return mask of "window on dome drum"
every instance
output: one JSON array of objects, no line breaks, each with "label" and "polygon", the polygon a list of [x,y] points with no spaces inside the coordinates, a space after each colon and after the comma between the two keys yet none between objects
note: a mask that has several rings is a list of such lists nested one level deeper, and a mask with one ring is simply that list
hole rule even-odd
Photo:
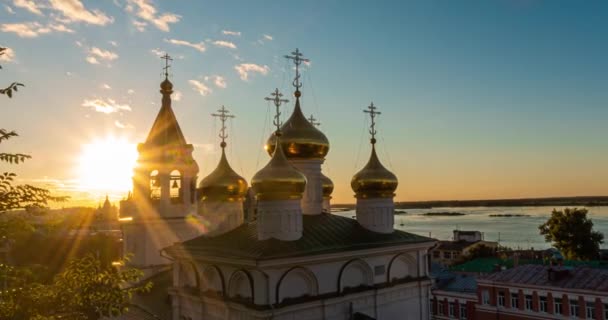
[{"label": "window on dome drum", "polygon": [[578,300],[571,300],[569,301],[570,307],[570,316],[573,318],[577,318],[579,313],[579,309]]},{"label": "window on dome drum", "polygon": [[525,309],[528,310],[532,310],[533,307],[532,302],[532,295],[526,295],[525,298]]},{"label": "window on dome drum", "polygon": [[511,296],[511,308],[519,308],[519,297],[518,293],[512,293]]},{"label": "window on dome drum", "polygon": [[593,302],[586,302],[586,318],[589,319],[596,319],[595,314],[595,303]]},{"label": "window on dome drum", "polygon": [[173,170],[170,175],[170,197],[172,202],[180,202],[182,195],[182,178],[181,173],[177,170]]},{"label": "window on dome drum", "polygon": [[161,193],[161,184],[158,170],[155,170],[150,173],[149,185],[150,191],[150,198],[154,200],[156,200],[160,199]]},{"label": "window on dome drum", "polygon": [[505,305],[505,293],[501,291],[498,294],[498,306],[504,307]]},{"label": "window on dome drum", "polygon": [[460,314],[460,319],[462,320],[466,320],[467,318],[467,309],[466,304],[462,303],[460,305],[460,310],[459,308]]},{"label": "window on dome drum", "polygon": [[450,318],[451,316],[451,318],[455,316],[455,303],[451,302],[449,304],[448,312],[449,310],[448,314]]},{"label": "window on dome drum", "polygon": [[560,315],[563,313],[562,308],[562,299],[558,298],[555,298],[554,301],[554,314],[556,314]]},{"label": "window on dome drum", "polygon": [[547,297],[540,297],[539,300],[539,311],[542,312],[547,312]]},{"label": "window on dome drum", "polygon": [[490,297],[489,292],[487,289],[484,289],[482,292],[482,304],[484,305],[488,305],[490,301]]}]

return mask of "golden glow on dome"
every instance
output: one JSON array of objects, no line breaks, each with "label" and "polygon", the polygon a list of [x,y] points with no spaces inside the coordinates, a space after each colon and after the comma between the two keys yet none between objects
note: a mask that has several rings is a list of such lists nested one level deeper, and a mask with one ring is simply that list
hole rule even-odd
[{"label": "golden glow on dome", "polygon": [[[286,157],[290,159],[324,159],[329,150],[329,142],[325,135],[307,120],[301,111],[299,98],[297,98],[294,110],[291,116],[281,127],[281,143]],[[265,150],[271,155],[274,153],[275,145],[275,134],[273,133],[269,138],[265,146]]]},{"label": "golden glow on dome", "polygon": [[372,144],[372,152],[369,160],[365,167],[353,176],[351,182],[351,186],[354,192],[356,198],[389,198],[393,197],[398,184],[398,180],[396,176],[382,165],[377,156],[374,144]]},{"label": "golden glow on dome", "polygon": [[221,201],[241,201],[245,196],[247,192],[247,181],[239,175],[232,169],[227,160],[224,149],[223,147],[221,158],[215,170],[201,181],[199,185],[200,191],[202,195],[202,201],[210,200]]},{"label": "golden glow on dome", "polygon": [[334,185],[331,179],[323,174],[322,172],[320,176],[322,188],[322,193],[324,198],[329,198],[331,195],[334,189]]},{"label": "golden glow on dome", "polygon": [[289,163],[283,151],[281,143],[274,153],[271,159],[267,165],[255,174],[251,181],[252,188],[258,200],[284,200],[301,199],[307,182],[306,177]]}]

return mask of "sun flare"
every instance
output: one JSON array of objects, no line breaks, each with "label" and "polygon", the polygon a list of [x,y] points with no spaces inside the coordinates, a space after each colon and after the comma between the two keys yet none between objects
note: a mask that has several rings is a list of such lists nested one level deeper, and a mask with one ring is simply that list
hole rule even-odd
[{"label": "sun flare", "polygon": [[78,178],[81,189],[105,191],[117,191],[121,192],[130,190],[132,186],[133,169],[135,165],[137,157],[136,145],[130,142],[125,138],[120,138],[109,136],[102,139],[97,139],[82,145],[81,153],[78,162]]}]

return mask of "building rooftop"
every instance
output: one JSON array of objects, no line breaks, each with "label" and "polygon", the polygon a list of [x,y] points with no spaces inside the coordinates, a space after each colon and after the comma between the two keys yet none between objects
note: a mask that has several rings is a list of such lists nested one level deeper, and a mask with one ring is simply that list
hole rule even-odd
[{"label": "building rooftop", "polygon": [[555,280],[549,280],[548,271],[551,267],[540,265],[523,265],[511,269],[499,272],[480,278],[482,280],[510,284],[529,285],[547,287],[554,287],[568,289],[575,289],[595,291],[608,292],[608,270],[585,267],[571,267],[567,268],[561,267],[552,267],[556,270],[566,270],[567,274]]},{"label": "building rooftop", "polygon": [[434,250],[455,251],[461,251],[466,248],[480,241],[475,241],[473,242],[461,240],[462,241],[439,241],[438,245],[436,246]]},{"label": "building rooftop", "polygon": [[193,256],[197,255],[202,256],[207,255],[230,258],[240,258],[261,260],[322,254],[419,243],[434,242],[434,239],[397,230],[389,234],[378,233],[370,231],[359,225],[356,220],[327,213],[316,215],[303,215],[303,235],[299,240],[291,241],[282,241],[274,239],[262,240],[257,240],[257,221],[246,223],[226,233],[213,237],[201,236],[185,242],[176,244],[166,249],[169,254],[184,250]]},{"label": "building rooftop", "polygon": [[[450,270],[456,272],[479,273],[490,273],[495,272],[496,265],[503,266],[508,269],[514,267],[514,260],[511,258],[507,259],[495,258],[478,258],[461,264],[450,267]],[[580,267],[586,267],[604,269],[608,269],[608,263],[601,261],[575,261],[567,260],[563,262],[563,266]],[[538,259],[519,259],[519,265],[549,265],[549,261]]]}]

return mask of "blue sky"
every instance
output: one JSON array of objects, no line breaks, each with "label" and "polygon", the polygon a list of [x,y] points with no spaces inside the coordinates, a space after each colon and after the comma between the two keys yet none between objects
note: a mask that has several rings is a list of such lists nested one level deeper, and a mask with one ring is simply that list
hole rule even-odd
[{"label": "blue sky", "polygon": [[[34,158],[16,170],[23,179],[45,179],[67,183],[78,178],[73,170],[84,143],[107,135],[122,136],[134,144],[144,140],[160,105],[161,62],[155,52],[169,52],[174,58],[171,81],[182,97],[173,106],[187,139],[196,146],[195,155],[204,177],[218,162],[216,122],[208,115],[224,104],[238,116],[231,125],[229,160],[247,180],[269,159],[260,148],[270,131],[268,104],[263,100],[276,86],[290,97],[293,72],[283,57],[297,47],[313,62],[303,73],[303,110],[316,116],[332,145],[323,170],[336,182],[335,202],[353,202],[349,179],[365,162],[370,151],[365,133],[367,122],[362,111],[372,100],[383,112],[379,119],[379,144],[381,160],[400,177],[397,200],[459,199],[606,194],[608,177],[608,107],[608,2],[540,1],[527,0],[479,1],[190,1],[130,0],[102,1],[54,0],[44,1],[4,0],[0,9],[0,45],[11,48],[10,56],[3,59],[2,84],[17,80],[27,85],[13,100],[2,99],[2,127],[19,131],[21,137],[5,147],[33,154]],[[96,112],[94,106],[104,106],[111,113]],[[283,113],[291,113],[291,102]]]}]

